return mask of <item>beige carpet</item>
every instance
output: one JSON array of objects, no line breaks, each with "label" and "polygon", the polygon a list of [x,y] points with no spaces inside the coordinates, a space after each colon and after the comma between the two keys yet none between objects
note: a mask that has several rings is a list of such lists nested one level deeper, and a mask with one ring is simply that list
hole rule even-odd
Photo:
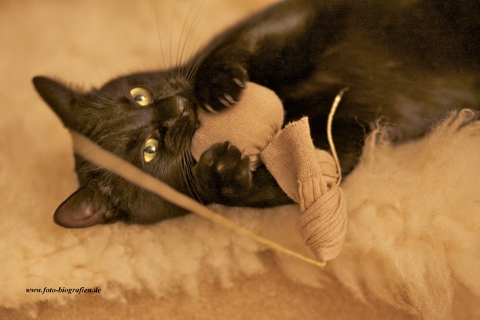
[{"label": "beige carpet", "polygon": [[[158,298],[148,294],[129,292],[126,296],[126,301],[121,303],[109,301],[93,296],[83,296],[63,306],[59,306],[49,303],[40,303],[32,313],[37,314],[39,319],[63,319],[67,314],[70,319],[194,319],[202,320],[221,319],[241,320],[246,319],[346,319],[377,319],[394,320],[415,319],[399,311],[381,304],[367,306],[357,301],[339,283],[333,283],[321,291],[293,283],[278,271],[275,266],[270,264],[271,256],[265,255],[265,262],[270,265],[264,274],[239,280],[231,289],[225,289],[213,284],[206,284],[202,286],[199,296],[191,296],[183,294],[173,294],[166,297]],[[2,314],[8,319],[24,319],[25,312],[4,310]]]},{"label": "beige carpet", "polygon": [[[370,140],[360,167],[343,183],[348,200],[349,226],[346,243],[340,256],[321,270],[287,258],[193,215],[151,226],[128,226],[118,224],[81,230],[66,230],[55,225],[51,217],[57,205],[77,188],[70,137],[60,122],[35,93],[30,79],[35,75],[49,75],[86,87],[98,85],[119,74],[156,68],[175,63],[181,51],[183,60],[217,31],[271,1],[232,0],[78,1],[47,0],[43,1],[0,1],[0,102],[0,259],[0,319],[7,319],[249,319],[471,319],[479,318],[480,279],[478,273],[480,262],[480,179],[479,124],[464,113],[443,125],[430,137],[396,149]],[[297,206],[261,210],[213,207],[241,225],[303,253],[307,253],[294,226]],[[26,293],[27,288],[101,288],[101,293]]]}]

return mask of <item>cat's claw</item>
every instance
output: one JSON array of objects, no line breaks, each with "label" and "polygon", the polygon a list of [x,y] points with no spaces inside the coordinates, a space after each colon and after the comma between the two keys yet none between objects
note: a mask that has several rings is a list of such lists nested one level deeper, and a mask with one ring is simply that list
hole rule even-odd
[{"label": "cat's claw", "polygon": [[206,109],[208,111],[212,113],[217,113],[212,107],[210,104],[206,103],[204,105],[204,109]]},{"label": "cat's claw", "polygon": [[240,88],[244,89],[246,86],[246,84],[241,80],[237,78],[234,78],[233,80]]},{"label": "cat's claw", "polygon": [[231,95],[227,94],[226,93],[223,97],[219,98],[219,100],[223,105],[227,107],[231,107],[235,105],[237,102]]},{"label": "cat's claw", "polygon": [[[197,75],[195,88],[197,97],[206,109],[210,111],[211,109],[218,111],[234,106],[239,100],[248,80],[248,74],[245,68],[240,64],[226,62],[222,64],[217,63],[210,65],[207,63],[203,66]],[[211,108],[207,108],[208,104]]]}]

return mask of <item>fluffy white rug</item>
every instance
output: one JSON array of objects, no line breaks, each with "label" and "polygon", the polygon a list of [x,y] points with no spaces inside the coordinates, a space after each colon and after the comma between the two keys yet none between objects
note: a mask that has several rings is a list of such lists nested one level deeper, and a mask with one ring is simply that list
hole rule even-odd
[{"label": "fluffy white rug", "polygon": [[340,257],[332,263],[334,272],[341,281],[359,296],[369,295],[410,311],[417,310],[424,318],[431,319],[451,318],[455,314],[458,319],[479,317],[480,281],[477,270],[480,265],[480,171],[478,165],[480,158],[480,123],[476,119],[476,114],[469,110],[463,110],[444,121],[425,139],[395,148],[375,143],[375,136],[371,137],[364,150],[363,161],[345,183],[344,188],[347,194],[349,215],[348,239]]},{"label": "fluffy white rug", "polygon": [[[0,52],[0,91],[2,95],[0,125],[0,181],[1,225],[0,306],[16,309],[34,317],[39,315],[39,301],[73,304],[87,294],[25,293],[28,288],[101,288],[96,300],[129,302],[130,292],[156,297],[176,295],[202,296],[204,284],[218,285],[220,296],[249,278],[264,277],[269,268],[277,269],[291,279],[292,293],[296,283],[320,297],[326,281],[338,281],[357,297],[368,303],[382,302],[427,319],[471,319],[479,317],[480,281],[478,274],[480,258],[480,125],[467,110],[443,122],[430,137],[398,147],[390,147],[379,132],[368,141],[361,164],[346,180],[343,186],[348,199],[349,225],[343,253],[323,270],[275,254],[269,255],[266,248],[193,215],[150,226],[107,225],[83,230],[67,230],[54,225],[51,216],[57,205],[76,188],[70,138],[58,120],[36,95],[30,83],[31,77],[38,74],[56,75],[72,82],[98,84],[117,74],[162,66],[159,42],[162,41],[167,63],[180,47],[170,45],[171,39],[179,39],[184,21],[196,21],[193,28],[188,25],[189,37],[202,41],[215,31],[268,2],[207,1],[204,7],[194,1],[157,1],[158,18],[154,2],[140,3],[126,0],[112,3],[91,0],[77,3],[50,0],[41,2],[14,2],[0,4],[0,38],[3,48]],[[241,225],[303,253],[308,253],[294,227],[297,206],[285,207],[262,210],[214,207]],[[345,292],[333,299],[343,307],[331,311],[328,318],[345,317],[342,308],[348,309],[351,302]],[[260,301],[262,297],[254,290],[239,298],[246,301],[252,296]],[[207,15],[205,7],[216,9],[215,14]],[[238,312],[250,312],[238,305]],[[0,309],[0,315],[11,311]]]}]

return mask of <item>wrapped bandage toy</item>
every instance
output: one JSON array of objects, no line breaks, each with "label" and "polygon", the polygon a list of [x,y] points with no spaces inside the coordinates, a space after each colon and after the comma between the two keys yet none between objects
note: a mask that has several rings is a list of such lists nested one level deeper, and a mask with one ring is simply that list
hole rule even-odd
[{"label": "wrapped bandage toy", "polygon": [[317,260],[322,261],[331,260],[339,254],[346,231],[346,206],[344,193],[336,183],[338,176],[335,161],[328,152],[315,149],[310,134],[310,130],[307,117],[289,124],[282,130],[284,111],[281,101],[273,91],[254,83],[248,83],[241,99],[236,106],[218,113],[210,113],[199,109],[200,127],[193,138],[191,151],[194,158],[198,160],[201,154],[215,143],[229,141],[250,157],[253,171],[262,161],[286,194],[300,205],[301,214],[297,222],[297,226],[305,242],[313,252]]}]

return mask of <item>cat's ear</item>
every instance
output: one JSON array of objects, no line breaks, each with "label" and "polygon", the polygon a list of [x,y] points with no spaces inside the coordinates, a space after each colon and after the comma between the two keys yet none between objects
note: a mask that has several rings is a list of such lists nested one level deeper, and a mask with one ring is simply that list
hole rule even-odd
[{"label": "cat's ear", "polygon": [[41,76],[33,77],[33,83],[37,91],[43,99],[61,119],[65,126],[74,128],[74,122],[76,118],[72,111],[78,97],[80,94],[65,85],[55,80]]},{"label": "cat's ear", "polygon": [[57,209],[54,214],[54,221],[61,226],[69,228],[80,228],[87,227],[102,223],[108,222],[105,217],[110,213],[107,208],[105,198],[100,193],[100,192],[87,185],[80,188],[64,201]]}]

